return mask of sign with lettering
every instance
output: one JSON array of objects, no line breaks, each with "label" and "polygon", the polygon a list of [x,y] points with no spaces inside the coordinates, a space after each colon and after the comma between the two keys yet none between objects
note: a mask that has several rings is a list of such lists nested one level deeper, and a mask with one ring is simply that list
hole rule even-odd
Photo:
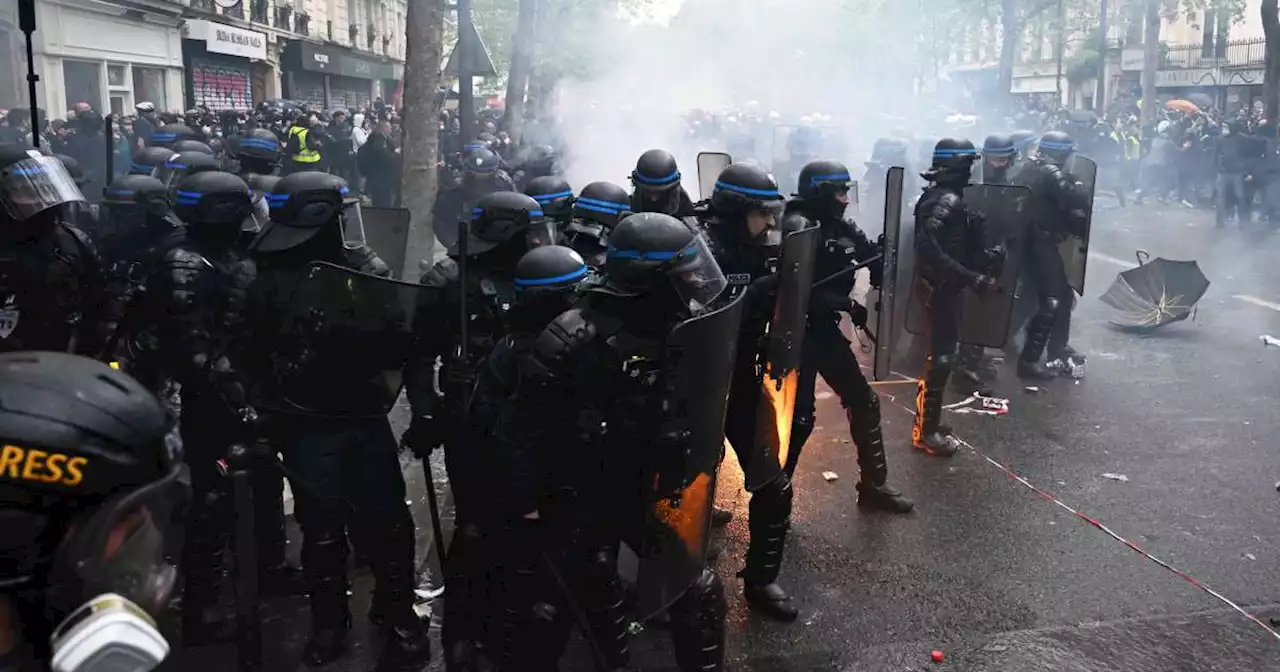
[{"label": "sign with lettering", "polygon": [[1144,48],[1122,49],[1121,60],[1121,67],[1122,71],[1142,71],[1144,63]]},{"label": "sign with lettering", "polygon": [[184,27],[185,36],[189,39],[204,40],[208,52],[261,60],[267,59],[267,36],[262,33],[233,26],[202,20],[188,20]]},{"label": "sign with lettering", "polygon": [[401,64],[372,55],[367,56],[352,50],[335,48],[308,42],[294,42],[288,46],[289,51],[296,49],[296,56],[289,56],[287,60],[300,66],[303,70],[370,80],[377,79],[398,79],[403,76],[403,68]]},{"label": "sign with lettering", "polygon": [[1214,86],[1218,84],[1217,69],[1211,68],[1196,68],[1192,69],[1164,70],[1157,71],[1156,76],[1155,86],[1159,88],[1170,88],[1208,86]]}]

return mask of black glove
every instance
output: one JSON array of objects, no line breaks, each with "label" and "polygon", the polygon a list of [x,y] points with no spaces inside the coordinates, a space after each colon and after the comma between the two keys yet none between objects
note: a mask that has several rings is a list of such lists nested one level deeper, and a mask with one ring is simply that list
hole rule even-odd
[{"label": "black glove", "polygon": [[986,275],[976,275],[972,283],[972,287],[977,294],[982,295],[991,290],[997,288],[997,279]]},{"label": "black glove", "polygon": [[417,458],[426,459],[434,449],[442,446],[444,438],[443,424],[431,416],[415,416],[401,438],[401,446],[411,450]]},{"label": "black glove", "polygon": [[852,324],[857,328],[866,328],[869,316],[866,308],[857,302],[851,301],[851,306],[848,311]]}]

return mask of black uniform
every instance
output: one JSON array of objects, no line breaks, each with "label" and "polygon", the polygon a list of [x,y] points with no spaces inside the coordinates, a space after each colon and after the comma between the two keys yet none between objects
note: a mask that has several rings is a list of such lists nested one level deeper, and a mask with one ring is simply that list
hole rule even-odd
[{"label": "black uniform", "polygon": [[[842,312],[847,312],[855,325],[865,325],[867,310],[851,299],[856,274],[850,272],[812,290],[809,311],[787,470],[793,475],[803,446],[814,429],[816,380],[819,373],[838,396],[846,412],[851,437],[856,445],[861,477],[858,487],[858,505],[908,513],[913,504],[887,482],[888,469],[881,427],[881,414],[878,396],[867,382],[840,326]],[[799,176],[800,196],[789,203],[783,221],[783,231],[799,231],[815,224],[821,226],[821,236],[815,264],[815,283],[879,254],[879,246],[869,241],[855,223],[843,218],[852,179],[846,167],[836,162],[820,160],[805,165]],[[879,285],[879,264],[871,264],[872,285]]]},{"label": "black uniform", "polygon": [[35,350],[73,352],[96,358],[102,358],[119,312],[114,299],[108,294],[105,269],[89,236],[67,222],[69,205],[82,202],[83,197],[63,164],[57,159],[17,145],[0,145],[0,248],[0,352]]},{"label": "black uniform", "polygon": [[919,379],[916,403],[917,411],[912,437],[914,446],[935,455],[951,456],[959,446],[946,427],[941,424],[942,403],[946,385],[954,365],[961,324],[963,301],[960,293],[966,286],[984,292],[994,285],[993,279],[977,270],[989,268],[982,223],[977,214],[969,211],[962,202],[964,187],[968,185],[977,151],[969,141],[944,138],[935,147],[932,168],[921,176],[932,183],[924,191],[915,209],[915,244],[918,290],[926,299],[925,305],[928,315],[928,350],[923,376]]},{"label": "black uniform", "polygon": [[249,189],[238,177],[226,173],[208,172],[186,178],[179,185],[183,197],[174,204],[174,213],[188,225],[183,240],[166,251],[147,281],[141,318],[130,318],[142,327],[130,335],[136,366],[182,387],[181,431],[195,493],[182,555],[187,585],[183,602],[184,633],[195,642],[208,633],[203,610],[217,603],[221,573],[220,554],[228,541],[231,503],[216,465],[230,445],[252,440],[257,417],[246,396],[241,358],[251,336],[246,324],[246,305],[249,288],[256,278],[255,264],[234,251],[235,234],[250,205]]},{"label": "black uniform", "polygon": [[249,248],[263,276],[254,294],[255,323],[264,339],[255,359],[254,403],[263,410],[270,445],[281,452],[294,477],[305,483],[296,488],[297,518],[303,533],[303,557],[312,614],[312,634],[303,657],[313,666],[326,663],[341,655],[350,626],[346,573],[347,543],[344,527],[361,530],[357,541],[370,554],[376,586],[369,618],[387,631],[388,643],[383,650],[384,664],[417,666],[430,656],[426,627],[413,611],[415,579],[413,519],[405,502],[405,486],[398,458],[398,445],[384,409],[353,393],[337,374],[329,388],[319,385],[307,389],[307,407],[291,402],[276,384],[282,378],[273,367],[290,367],[288,351],[276,352],[271,340],[277,332],[273,327],[281,298],[276,288],[292,286],[312,262],[326,262],[367,274],[388,278],[389,270],[371,249],[356,240],[356,226],[347,224],[360,216],[343,179],[309,170],[282,178],[269,198],[271,221]]},{"label": "black uniform", "polygon": [[[1037,155],[1019,172],[1018,182],[1031,188],[1034,203],[1032,233],[1026,250],[1028,275],[1035,288],[1039,306],[1027,326],[1026,340],[1018,364],[1019,376],[1031,378],[1053,377],[1069,358],[1082,365],[1085,357],[1069,346],[1070,320],[1074,302],[1074,292],[1069,284],[1059,246],[1068,236],[1081,234],[1088,221],[1088,198],[1075,179],[1063,166],[1074,150],[1074,144],[1064,132],[1049,132],[1041,138]],[[1040,364],[1041,356],[1047,352],[1047,361],[1055,366]]]},{"label": "black uniform", "polygon": [[641,155],[631,176],[634,191],[631,196],[631,211],[636,212],[658,212],[680,218],[694,216],[694,212],[692,200],[681,184],[681,175],[675,159],[669,152],[659,149],[651,149]]},{"label": "black uniform", "polygon": [[[488,535],[493,517],[489,505],[491,478],[481,452],[471,450],[476,439],[463,417],[476,369],[505,332],[504,316],[514,300],[514,266],[529,249],[553,243],[553,229],[531,197],[509,191],[489,194],[478,201],[466,241],[466,277],[462,277],[458,253],[436,264],[420,281],[438,290],[440,300],[425,324],[428,330],[419,335],[419,349],[406,371],[406,385],[413,416],[403,441],[422,458],[443,444],[460,533],[454,536],[446,565],[443,644],[449,668],[469,660],[472,643],[485,641],[485,621],[492,616],[492,604],[486,597],[487,570],[495,559]],[[432,370],[438,357],[444,361],[439,377],[442,395],[437,393]],[[463,300],[470,318],[464,328],[459,322]],[[460,338],[466,332],[465,359],[461,358]]]},{"label": "black uniform", "polygon": [[[530,450],[554,451],[563,469],[555,473],[572,500],[568,508],[576,531],[571,558],[579,601],[596,644],[609,669],[624,667],[629,660],[627,599],[617,573],[618,544],[624,539],[644,557],[649,544],[662,542],[649,536],[654,520],[641,527],[627,522],[650,514],[654,494],[672,487],[666,468],[679,468],[691,447],[688,433],[672,430],[664,402],[673,391],[668,388],[664,343],[673,326],[690,316],[690,309],[703,310],[724,290],[724,280],[705,245],[684,222],[657,212],[627,216],[612,234],[611,251],[601,277],[584,287],[584,297],[577,307],[559,316],[538,335],[522,364],[522,416],[531,422],[522,435]],[[669,611],[677,664],[681,670],[722,670],[725,605],[723,587],[715,571],[704,567],[683,585]],[[713,445],[712,468],[720,447]]]},{"label": "black uniform", "polygon": [[585,186],[573,203],[572,216],[563,233],[565,244],[579,253],[592,268],[598,267],[604,264],[609,234],[617,225],[621,219],[632,212],[627,193],[620,185],[598,180]]},{"label": "black uniform", "polygon": [[455,222],[469,220],[473,209],[484,196],[498,192],[518,192],[513,180],[501,166],[502,162],[498,155],[486,147],[478,143],[462,157],[463,176],[459,184],[451,189],[442,189],[433,208],[435,221],[444,223],[435,230],[437,237],[446,247],[453,248],[456,244]]},{"label": "black uniform", "polygon": [[[749,521],[750,539],[743,576],[745,597],[751,605],[780,620],[792,621],[799,615],[786,592],[776,583],[780,570],[794,494],[789,476],[783,471],[776,457],[757,441],[756,433],[762,370],[760,366],[768,326],[773,315],[778,278],[776,274],[780,240],[777,228],[784,202],[772,177],[758,166],[733,163],[720,173],[708,210],[700,217],[718,262],[726,276],[731,292],[747,294],[738,342],[737,357],[725,421],[725,433],[744,472],[753,475],[747,479],[752,492]],[[748,215],[753,213],[758,225],[767,226],[756,233],[749,228]]]}]

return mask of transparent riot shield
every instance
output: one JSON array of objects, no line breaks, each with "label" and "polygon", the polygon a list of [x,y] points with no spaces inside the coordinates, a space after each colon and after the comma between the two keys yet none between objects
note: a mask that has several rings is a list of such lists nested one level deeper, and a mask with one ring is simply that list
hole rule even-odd
[{"label": "transparent riot shield", "polygon": [[[789,233],[784,240],[780,260],[778,286],[772,318],[769,323],[763,374],[757,407],[755,441],[757,446],[765,446],[781,468],[787,464],[791,432],[799,381],[799,371],[817,248],[821,228],[813,226],[806,229]],[[771,469],[747,470],[745,488],[753,492],[767,484],[779,472]]]},{"label": "transparent riot shield", "polygon": [[409,236],[411,216],[409,210],[404,208],[379,208],[362,206],[362,215],[366,244],[390,267],[395,278],[403,278]]},{"label": "transparent riot shield", "polygon": [[700,200],[711,199],[715,184],[721,172],[734,161],[728,153],[712,152],[702,152],[697,155],[697,170],[700,194],[699,195]]},{"label": "transparent riot shield", "polygon": [[724,421],[735,360],[737,337],[742,314],[743,294],[723,307],[681,322],[668,334],[664,359],[664,379],[668,391],[667,418],[660,434],[683,436],[686,449],[681,455],[657,456],[663,463],[653,478],[645,478],[644,488],[649,489],[641,540],[636,549],[639,560],[637,579],[637,617],[643,621],[665,610],[681,597],[705,567],[717,470],[724,448]]},{"label": "transparent riot shield", "polygon": [[[971,212],[978,213],[983,219],[985,248],[1000,246],[1005,250],[1002,264],[990,259],[986,268],[975,268],[978,272],[998,278],[997,287],[980,295],[970,288],[965,288],[959,296],[963,303],[963,319],[959,333],[959,343],[999,348],[1007,342],[1016,296],[1019,266],[1029,224],[1027,213],[1030,204],[1031,190],[1024,186],[1002,185],[970,185],[964,190],[964,204]],[[933,299],[934,285],[918,272],[914,276],[905,329],[916,335],[926,337],[929,333],[928,305]]]},{"label": "transparent riot shield", "polygon": [[281,307],[283,312],[272,358],[272,383],[276,398],[297,411],[334,417],[376,417],[385,415],[394,405],[402,387],[402,370],[414,343],[414,321],[438,289],[369,275],[324,262],[313,262],[299,281],[288,304]]},{"label": "transparent riot shield", "polygon": [[894,318],[899,292],[899,263],[903,253],[901,236],[903,212],[902,194],[905,171],[904,167],[891,167],[886,171],[883,201],[883,269],[880,288],[871,288],[867,296],[868,322],[874,329],[873,375],[876,381],[886,380],[890,374],[896,336]]},{"label": "transparent riot shield", "polygon": [[1079,227],[1084,235],[1068,237],[1059,247],[1069,283],[1076,293],[1082,295],[1086,276],[1089,242],[1097,177],[1097,164],[1092,159],[1075,153],[1064,167],[1079,184],[1079,188],[1085,197],[1088,206],[1084,208],[1084,220],[1074,224]]}]

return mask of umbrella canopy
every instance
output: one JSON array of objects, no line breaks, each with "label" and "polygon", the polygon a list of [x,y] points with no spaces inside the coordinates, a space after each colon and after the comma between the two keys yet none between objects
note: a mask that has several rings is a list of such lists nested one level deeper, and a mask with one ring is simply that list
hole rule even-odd
[{"label": "umbrella canopy", "polygon": [[1192,102],[1187,100],[1177,99],[1179,100],[1171,100],[1166,103],[1166,108],[1180,111],[1189,114],[1194,114],[1199,112],[1199,108]]},{"label": "umbrella canopy", "polygon": [[1214,104],[1213,100],[1209,95],[1201,93],[1193,93],[1187,96],[1187,100],[1188,100],[1201,108],[1211,108]]},{"label": "umbrella canopy", "polygon": [[1139,267],[1120,273],[1111,287],[1100,297],[1103,302],[1120,312],[1109,321],[1116,326],[1134,329],[1152,329],[1186,319],[1211,284],[1194,261],[1176,261],[1158,258],[1152,261],[1146,251],[1137,251]]}]

